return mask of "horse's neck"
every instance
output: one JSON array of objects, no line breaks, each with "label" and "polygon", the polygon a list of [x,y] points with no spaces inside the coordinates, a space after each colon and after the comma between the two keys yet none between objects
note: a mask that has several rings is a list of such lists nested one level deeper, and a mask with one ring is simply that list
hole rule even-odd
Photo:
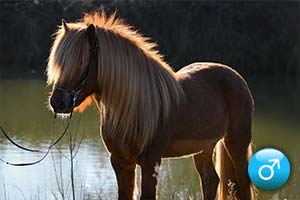
[{"label": "horse's neck", "polygon": [[[103,50],[102,59],[107,59],[100,61],[99,65],[102,77],[98,78],[99,83],[101,90],[100,98],[104,105],[106,114],[105,124],[112,129],[111,132],[122,134],[123,141],[131,141],[138,144],[138,147],[141,151],[147,147],[152,140],[159,124],[166,119],[167,119],[173,104],[178,105],[183,92],[175,77],[174,73],[167,64],[160,60],[156,57],[129,43],[129,41],[118,40],[119,46],[108,46]],[[117,52],[106,52],[115,50]],[[117,45],[118,43],[109,43]]]}]

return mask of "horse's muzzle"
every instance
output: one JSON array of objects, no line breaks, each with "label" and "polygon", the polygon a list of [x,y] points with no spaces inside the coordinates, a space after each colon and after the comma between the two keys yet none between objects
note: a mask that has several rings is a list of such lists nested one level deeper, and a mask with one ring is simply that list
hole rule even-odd
[{"label": "horse's muzzle", "polygon": [[50,106],[53,112],[59,114],[68,114],[72,112],[72,99],[67,96],[66,97],[62,96],[58,97],[54,95],[53,94],[50,98]]}]

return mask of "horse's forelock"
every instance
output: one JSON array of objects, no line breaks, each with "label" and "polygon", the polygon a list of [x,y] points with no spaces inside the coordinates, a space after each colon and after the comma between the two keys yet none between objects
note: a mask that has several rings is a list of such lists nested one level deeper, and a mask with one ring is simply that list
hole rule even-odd
[{"label": "horse's forelock", "polygon": [[55,84],[58,80],[63,83],[66,82],[70,83],[71,82],[78,79],[85,69],[86,65],[88,61],[88,48],[87,39],[85,35],[84,36],[85,26],[82,24],[68,24],[68,30],[66,31],[62,25],[55,34],[55,38],[50,54],[47,69],[48,84]]}]

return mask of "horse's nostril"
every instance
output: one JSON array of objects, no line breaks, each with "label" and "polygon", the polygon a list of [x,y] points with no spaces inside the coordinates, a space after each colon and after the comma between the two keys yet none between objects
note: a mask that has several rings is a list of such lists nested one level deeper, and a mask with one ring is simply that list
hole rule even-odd
[{"label": "horse's nostril", "polygon": [[65,105],[64,101],[59,101],[56,103],[56,107],[59,109],[63,109],[65,106]]},{"label": "horse's nostril", "polygon": [[59,100],[51,99],[50,103],[55,112],[63,110],[65,107],[65,102],[61,100]]}]

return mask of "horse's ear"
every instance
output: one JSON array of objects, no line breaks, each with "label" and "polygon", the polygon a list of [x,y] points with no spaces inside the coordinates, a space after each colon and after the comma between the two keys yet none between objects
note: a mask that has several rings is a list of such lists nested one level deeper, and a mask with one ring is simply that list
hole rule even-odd
[{"label": "horse's ear", "polygon": [[92,24],[91,24],[87,27],[87,31],[86,29],[87,33],[87,35],[90,42],[91,43],[93,43],[95,41],[96,37],[96,30],[94,25]]},{"label": "horse's ear", "polygon": [[65,31],[68,31],[69,29],[69,28],[66,21],[63,19],[62,20],[62,26]]}]

